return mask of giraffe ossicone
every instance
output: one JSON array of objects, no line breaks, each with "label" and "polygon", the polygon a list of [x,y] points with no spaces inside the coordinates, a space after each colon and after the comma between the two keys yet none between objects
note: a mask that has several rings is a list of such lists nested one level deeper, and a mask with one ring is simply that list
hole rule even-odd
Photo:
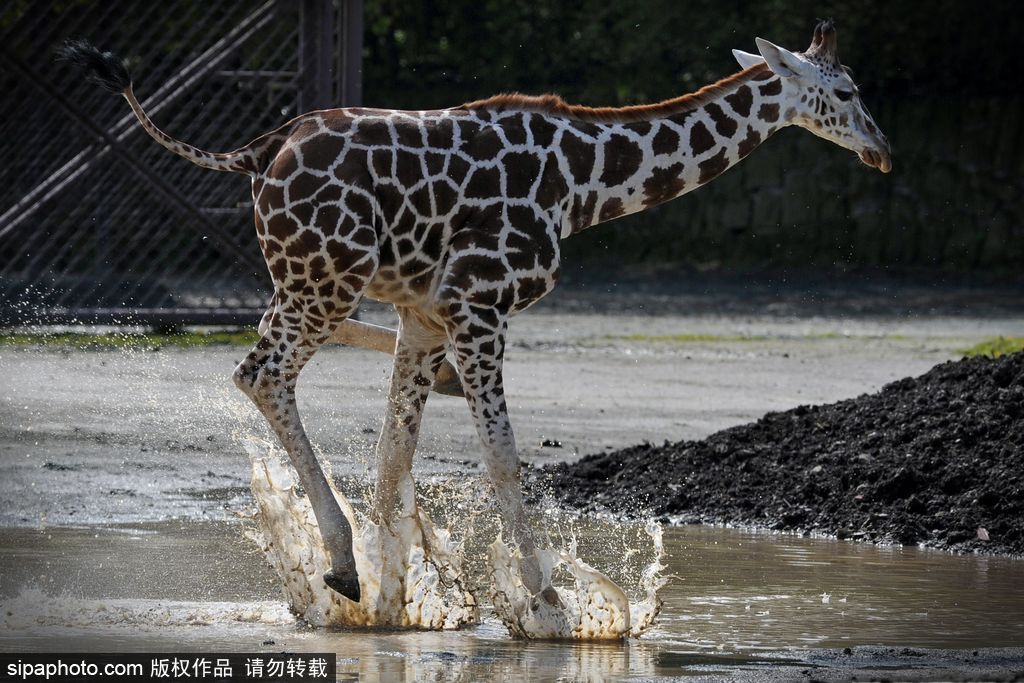
[{"label": "giraffe ossicone", "polygon": [[[322,344],[337,339],[394,351],[394,365],[383,427],[378,444],[372,520],[387,527],[397,516],[400,483],[409,479],[423,408],[448,351],[454,354],[462,387],[483,446],[488,475],[507,535],[522,556],[521,577],[526,592],[558,607],[559,599],[541,571],[542,554],[525,515],[515,440],[505,404],[502,370],[508,320],[554,289],[560,271],[560,241],[594,225],[643,210],[699,188],[747,156],[777,130],[795,124],[856,153],[864,163],[887,173],[891,168],[890,146],[863,104],[848,70],[839,62],[835,26],[821,22],[807,51],[793,52],[757,38],[758,55],[736,51],[741,71],[693,93],[651,105],[597,108],[569,105],[556,96],[501,95],[447,109],[424,111],[348,108],[309,112],[230,153],[208,153],[170,137],[151,122],[135,98],[127,71],[118,59],[83,43],[68,44],[64,55],[91,68],[105,86],[124,95],[146,131],[163,146],[202,167],[251,176],[257,235],[275,288],[257,344],[235,370],[234,381],[262,412],[285,448],[309,500],[330,559],[329,584],[354,602],[362,597],[351,525],[338,503],[307,438],[296,407],[295,384],[301,370]],[[401,323],[394,335],[358,329],[349,318],[364,296],[395,305]]]}]

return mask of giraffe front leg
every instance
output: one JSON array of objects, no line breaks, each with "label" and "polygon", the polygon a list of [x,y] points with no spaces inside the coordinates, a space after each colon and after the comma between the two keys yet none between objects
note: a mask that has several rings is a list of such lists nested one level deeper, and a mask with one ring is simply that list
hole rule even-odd
[{"label": "giraffe front leg", "polygon": [[[330,341],[391,354],[395,354],[398,334],[396,330],[355,320],[344,320],[332,334]],[[446,359],[442,359],[442,363],[436,374],[432,390],[443,395],[458,396],[464,395],[460,379],[453,365]]]},{"label": "giraffe front leg", "polygon": [[400,320],[386,414],[376,450],[377,470],[373,506],[373,516],[378,523],[388,524],[396,513],[410,514],[414,513],[414,502],[407,501],[406,509],[400,510],[403,481],[408,478],[409,494],[412,495],[411,468],[424,406],[439,366],[445,361],[446,339],[443,329],[429,327],[407,309],[399,309]]},{"label": "giraffe front leg", "polygon": [[[461,324],[452,322],[448,334],[453,343],[467,401],[480,438],[483,443],[486,468],[503,524],[522,554],[523,583],[534,595],[539,594],[550,604],[561,607],[561,601],[551,584],[546,585],[540,568],[535,537],[526,515],[521,487],[520,462],[504,396],[502,374],[506,321],[502,315],[497,325],[484,327],[481,317],[473,315],[468,306],[464,313],[453,316],[451,320],[466,320]],[[494,312],[489,310],[486,318],[493,318]]]}]

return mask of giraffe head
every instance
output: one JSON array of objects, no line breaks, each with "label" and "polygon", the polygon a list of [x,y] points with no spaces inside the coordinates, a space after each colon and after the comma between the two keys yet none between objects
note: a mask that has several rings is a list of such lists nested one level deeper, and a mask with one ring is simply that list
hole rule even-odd
[{"label": "giraffe head", "polygon": [[761,38],[755,38],[760,56],[734,50],[734,55],[744,68],[763,61],[783,82],[783,101],[782,106],[787,122],[806,128],[816,135],[857,153],[864,163],[887,173],[891,170],[891,150],[888,140],[878,127],[862,101],[849,69],[841,64],[838,57],[836,31],[832,21],[822,21],[815,29],[811,46],[803,53],[792,52]]}]

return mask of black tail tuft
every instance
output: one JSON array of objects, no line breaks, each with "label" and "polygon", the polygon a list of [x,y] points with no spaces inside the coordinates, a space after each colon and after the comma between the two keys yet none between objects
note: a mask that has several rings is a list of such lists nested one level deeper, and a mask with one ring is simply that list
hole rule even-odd
[{"label": "black tail tuft", "polygon": [[115,93],[123,93],[131,84],[131,79],[127,68],[122,60],[110,52],[102,52],[94,46],[83,40],[73,41],[69,40],[57,52],[58,59],[66,60],[87,71],[90,80]]}]

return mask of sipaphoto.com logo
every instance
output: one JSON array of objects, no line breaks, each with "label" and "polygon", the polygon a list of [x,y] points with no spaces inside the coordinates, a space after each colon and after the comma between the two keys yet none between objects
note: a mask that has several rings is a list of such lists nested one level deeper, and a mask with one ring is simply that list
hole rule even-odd
[{"label": "sipaphoto.com logo", "polygon": [[53,661],[24,661],[20,659],[14,662],[8,662],[6,668],[7,678],[24,680],[50,680],[105,677],[118,678],[143,676],[146,672],[144,666],[137,662],[107,662],[101,663],[86,661],[85,659],[66,661],[62,658],[58,658]]},{"label": "sipaphoto.com logo", "polygon": [[99,680],[108,683],[169,683],[179,681],[214,683],[325,683],[335,679],[337,664],[335,653],[293,652],[221,653],[216,652],[188,653],[61,653],[0,653],[0,683],[8,681],[45,681],[49,683],[94,683]]}]

